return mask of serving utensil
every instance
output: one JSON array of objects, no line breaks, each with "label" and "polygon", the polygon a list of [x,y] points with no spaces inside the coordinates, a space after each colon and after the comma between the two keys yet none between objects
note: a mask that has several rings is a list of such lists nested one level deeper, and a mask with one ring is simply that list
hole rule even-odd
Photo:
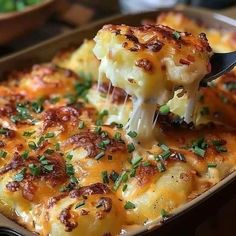
[{"label": "serving utensil", "polygon": [[233,69],[233,68],[236,64],[236,51],[232,52],[226,53],[214,53],[210,60],[211,66],[211,72],[205,76],[202,80],[200,84],[200,86],[206,86],[208,82],[212,82],[211,81],[216,79],[226,73]]}]

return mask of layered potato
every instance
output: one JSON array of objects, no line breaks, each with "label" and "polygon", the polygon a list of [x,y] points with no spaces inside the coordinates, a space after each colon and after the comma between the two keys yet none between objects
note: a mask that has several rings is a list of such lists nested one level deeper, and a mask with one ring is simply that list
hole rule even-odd
[{"label": "layered potato", "polygon": [[[100,62],[93,53],[95,41],[87,39],[79,48],[64,50],[56,55],[52,63],[36,65],[29,69],[11,72],[0,85],[0,212],[32,231],[42,236],[55,236],[92,235],[105,236],[124,234],[135,228],[157,220],[162,223],[174,214],[175,209],[182,206],[209,189],[235,170],[236,164],[236,99],[235,95],[236,76],[235,71],[228,73],[209,86],[201,88],[192,123],[187,123],[183,118],[186,105],[186,95],[179,97],[179,90],[166,105],[170,110],[161,114],[159,106],[156,106],[157,121],[160,131],[158,138],[154,143],[145,145],[137,141],[136,132],[126,132],[126,124],[133,108],[131,98],[124,90],[110,84],[105,75],[101,83],[97,84]],[[158,17],[156,23],[171,27],[178,31],[188,31],[194,35],[205,32],[213,49],[222,52],[235,49],[234,33],[209,29],[182,15],[170,12]]]}]

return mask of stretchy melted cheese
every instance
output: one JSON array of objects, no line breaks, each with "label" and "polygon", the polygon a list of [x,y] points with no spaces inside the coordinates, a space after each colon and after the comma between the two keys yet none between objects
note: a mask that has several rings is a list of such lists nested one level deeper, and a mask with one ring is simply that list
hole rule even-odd
[{"label": "stretchy melted cheese", "polygon": [[[236,169],[236,71],[223,75],[212,87],[200,88],[194,115],[195,126],[185,123],[182,118],[187,105],[186,95],[180,98],[176,96],[168,103],[171,111],[167,114],[159,114],[157,122],[161,128],[160,139],[148,148],[137,144],[132,138],[126,135],[126,129],[121,125],[126,123],[132,110],[132,101],[125,91],[110,84],[108,79],[104,77],[97,87],[97,81],[99,60],[91,53],[95,42],[90,39],[77,49],[64,50],[56,55],[53,60],[54,64],[46,64],[36,65],[26,70],[14,71],[0,83],[0,212],[31,231],[41,236],[78,236],[82,235],[111,236],[133,234],[133,230],[157,222],[162,224],[164,219],[172,216],[176,209],[210,188]],[[187,17],[183,23],[177,26],[187,27]],[[141,68],[137,68],[144,76],[148,75]],[[170,19],[177,19],[174,14]],[[233,48],[235,44],[228,44]],[[130,133],[133,138],[135,133]]]},{"label": "stretchy melted cheese", "polygon": [[187,94],[189,100],[185,115],[186,123],[192,121],[192,117],[195,101],[200,80],[209,72],[209,60],[211,53],[211,49],[204,34],[200,34],[199,37],[195,37],[190,34],[178,32],[168,27],[160,25],[148,25],[141,27],[136,27],[108,25],[100,30],[95,38],[96,44],[94,50],[96,57],[101,60],[99,71],[99,79],[98,84],[102,82],[103,78],[107,78],[111,81],[112,85],[125,90],[133,98],[133,111],[128,124],[130,130],[134,130],[143,135],[142,138],[149,137],[152,132],[152,126],[157,105],[162,105],[168,102],[173,96],[174,91],[179,87],[183,87]]}]

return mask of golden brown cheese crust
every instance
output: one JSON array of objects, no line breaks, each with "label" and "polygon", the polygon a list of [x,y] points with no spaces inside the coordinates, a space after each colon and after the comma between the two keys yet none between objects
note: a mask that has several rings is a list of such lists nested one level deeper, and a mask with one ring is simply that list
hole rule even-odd
[{"label": "golden brown cheese crust", "polygon": [[[79,77],[70,71],[51,64],[36,65],[30,70],[20,71],[12,73],[8,81],[1,84],[0,89],[0,211],[12,218],[30,230],[44,236],[49,234],[53,236],[62,235],[116,235],[128,225],[143,224],[161,217],[164,209],[170,216],[173,210],[207,190],[234,170],[236,165],[235,100],[235,89],[236,77],[234,72],[226,75],[216,82],[215,86],[201,89],[202,96],[199,101],[204,109],[203,115],[213,116],[213,121],[222,125],[210,124],[197,128],[184,122],[173,114],[159,116],[159,120],[162,130],[161,142],[147,148],[137,145],[133,151],[130,139],[125,136],[122,126],[117,124],[105,125],[104,123],[110,114],[103,111],[106,106],[106,101],[102,100],[99,110],[86,99],[87,90],[93,94],[97,94],[96,84]],[[128,43],[127,48],[149,47],[149,50],[159,50],[160,43],[156,44],[151,40],[152,44],[140,43],[132,36],[127,36]],[[185,42],[185,35],[180,43],[175,43],[175,39],[168,37],[171,33],[169,28],[155,27],[162,39],[161,44],[170,40],[177,47]],[[121,106],[126,96],[123,90],[117,90],[116,95],[111,102],[112,106]],[[144,61],[139,61],[137,65],[149,71],[153,68]],[[99,89],[105,95],[108,91],[108,85],[104,84]],[[203,37],[202,43],[196,45],[204,50],[208,48]],[[144,29],[148,31],[148,25],[135,33],[143,34]],[[186,42],[191,41],[191,36],[186,35]]]}]

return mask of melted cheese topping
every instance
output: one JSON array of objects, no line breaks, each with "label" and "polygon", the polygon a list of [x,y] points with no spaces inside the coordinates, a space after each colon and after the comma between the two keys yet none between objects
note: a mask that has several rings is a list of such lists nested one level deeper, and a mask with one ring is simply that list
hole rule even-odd
[{"label": "melted cheese topping", "polygon": [[133,104],[133,111],[128,124],[130,130],[134,130],[145,139],[152,135],[152,126],[157,105],[162,105],[169,101],[172,97],[175,89],[181,86],[187,91],[189,102],[185,115],[185,120],[189,123],[192,119],[196,95],[200,81],[208,72],[209,59],[211,54],[211,50],[204,35],[202,35],[198,38],[194,37],[190,34],[177,32],[170,28],[161,25],[137,27],[107,25],[102,28],[95,38],[96,44],[94,48],[94,52],[96,56],[101,62],[99,69],[99,79],[98,83],[101,83],[104,78],[108,78],[114,86],[124,89],[128,94],[132,96]]},{"label": "melted cheese topping", "polygon": [[[0,86],[0,212],[41,236],[116,235],[132,234],[135,226],[141,226],[171,216],[174,210],[210,188],[236,169],[236,164],[236,100],[235,87],[236,75],[234,71],[220,78],[213,87],[201,88],[193,120],[200,125],[196,128],[182,120],[187,104],[186,94],[180,98],[176,95],[168,104],[174,113],[159,116],[157,121],[162,130],[159,137],[160,141],[146,147],[136,144],[134,140],[125,134],[125,127],[111,122],[126,123],[133,108],[131,99],[125,91],[109,84],[109,80],[103,78],[98,88],[95,76],[93,80],[77,76],[76,64],[85,75],[91,73],[89,62],[100,63],[91,53],[94,42],[90,41],[89,48],[87,42],[75,51],[64,51],[64,56],[59,53],[53,60],[57,65],[61,65],[64,69],[53,64],[34,65],[30,70],[12,72]],[[72,57],[76,65],[69,71],[65,62],[71,61]],[[94,66],[93,74],[98,76],[98,67]],[[87,57],[82,57],[83,53],[88,53]],[[214,124],[204,126],[209,121]],[[82,49],[82,54],[76,53]],[[140,69],[140,73],[147,74]],[[146,106],[146,110],[152,109]]]}]

